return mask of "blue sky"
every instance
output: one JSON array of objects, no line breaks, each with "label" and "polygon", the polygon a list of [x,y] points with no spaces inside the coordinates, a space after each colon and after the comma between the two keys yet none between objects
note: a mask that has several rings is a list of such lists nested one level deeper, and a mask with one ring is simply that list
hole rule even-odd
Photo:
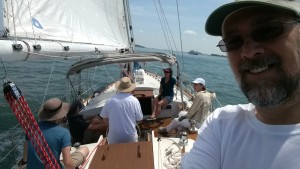
[{"label": "blue sky", "polygon": [[[218,42],[221,38],[211,36],[205,33],[204,26],[207,18],[212,11],[218,7],[234,0],[177,0],[178,3],[182,41],[182,45],[183,51],[196,50],[203,53],[210,54],[224,54],[216,46]],[[155,2],[158,7],[158,0],[129,0],[132,21],[136,45],[139,44],[151,48],[168,49],[157,13],[154,2]],[[178,18],[176,0],[159,0],[163,9],[176,44],[177,49],[181,50]]]}]

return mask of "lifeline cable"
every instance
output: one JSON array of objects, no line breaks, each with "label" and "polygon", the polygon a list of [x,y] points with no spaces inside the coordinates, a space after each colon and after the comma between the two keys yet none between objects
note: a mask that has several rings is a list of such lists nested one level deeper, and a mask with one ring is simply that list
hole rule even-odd
[{"label": "lifeline cable", "polygon": [[16,85],[9,81],[5,81],[3,85],[3,90],[5,98],[9,104],[15,115],[17,119],[22,126],[22,127],[26,134],[28,138],[31,142],[35,150],[42,161],[46,169],[58,169],[61,167],[60,166],[55,158],[44,137],[31,111],[24,97],[19,89]]}]

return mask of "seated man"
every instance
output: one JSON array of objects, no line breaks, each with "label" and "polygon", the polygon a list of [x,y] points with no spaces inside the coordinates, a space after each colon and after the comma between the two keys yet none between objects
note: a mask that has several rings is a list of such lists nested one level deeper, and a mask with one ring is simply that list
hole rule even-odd
[{"label": "seated man", "polygon": [[83,104],[79,101],[81,100],[76,100],[71,104],[67,117],[69,125],[69,129],[72,137],[72,141],[73,143],[78,142],[85,144],[97,141],[101,134],[105,134],[105,132],[107,128],[107,124],[98,116],[93,117],[93,118],[88,121],[85,120],[81,114],[79,114],[80,110],[83,108]]},{"label": "seated man", "polygon": [[167,134],[173,130],[175,129],[190,128],[191,128],[191,122],[193,121],[196,123],[194,127],[199,128],[202,123],[206,117],[210,112],[209,110],[211,106],[212,100],[215,95],[214,94],[207,91],[206,90],[205,84],[205,80],[201,78],[197,78],[192,82],[193,84],[194,89],[196,92],[195,97],[192,97],[193,101],[193,103],[189,109],[188,108],[188,112],[183,115],[180,113],[179,117],[172,120],[172,122],[165,128],[160,128],[159,131],[160,134]]}]

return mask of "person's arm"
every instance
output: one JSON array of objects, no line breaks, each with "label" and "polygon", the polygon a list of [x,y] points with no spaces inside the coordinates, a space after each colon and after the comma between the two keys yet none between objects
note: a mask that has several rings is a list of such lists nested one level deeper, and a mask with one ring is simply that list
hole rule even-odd
[{"label": "person's arm", "polygon": [[27,158],[28,148],[28,141],[26,141],[23,146],[23,162],[27,162]]},{"label": "person's arm", "polygon": [[164,81],[165,83],[165,78],[161,78],[159,90],[159,96],[163,95],[162,94],[162,88]]},{"label": "person's arm", "polygon": [[143,120],[143,115],[140,103],[138,100],[139,99],[136,99],[135,106],[136,117],[136,121],[140,121]]},{"label": "person's arm", "polygon": [[91,120],[88,127],[87,126],[87,130],[101,130],[107,127],[108,126],[107,123],[105,123],[103,119],[102,119],[98,116],[97,116],[92,119]]},{"label": "person's arm", "polygon": [[194,101],[195,96],[193,94],[189,100],[190,101]]},{"label": "person's arm", "polygon": [[[198,110],[202,107],[203,103],[202,96],[201,98],[199,94],[196,94],[194,98],[193,102],[191,106],[188,110],[188,114],[186,116],[187,118],[191,118],[192,117],[198,112],[200,111]],[[201,113],[203,113],[202,111]]]},{"label": "person's arm", "polygon": [[177,88],[179,86],[178,79],[179,78],[176,78],[172,77],[173,81],[173,85],[175,86],[176,84]]},{"label": "person's arm", "polygon": [[109,122],[109,119],[107,118],[103,118],[103,120],[104,124],[108,126]]},{"label": "person's arm", "polygon": [[70,146],[66,146],[68,147],[64,147],[62,150],[63,162],[66,169],[75,169],[71,156],[70,152],[71,148]]},{"label": "person's arm", "polygon": [[162,85],[160,83],[159,93],[159,97],[162,93]]},{"label": "person's arm", "polygon": [[23,158],[18,162],[18,166],[22,166],[26,164],[27,163],[27,159],[28,147],[28,141],[25,141],[23,145]]},{"label": "person's arm", "polygon": [[212,100],[216,98],[216,93],[214,92],[212,93],[211,94],[211,98]]}]

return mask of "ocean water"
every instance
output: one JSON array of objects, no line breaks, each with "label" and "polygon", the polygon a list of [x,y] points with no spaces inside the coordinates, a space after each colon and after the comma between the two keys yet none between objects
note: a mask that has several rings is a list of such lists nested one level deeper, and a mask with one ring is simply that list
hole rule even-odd
[{"label": "ocean water", "polygon": [[[66,83],[65,74],[69,67],[74,61],[70,60],[56,59],[46,59],[44,60],[34,60],[10,62],[5,62],[6,70],[6,76],[5,74],[4,67],[0,63],[0,77],[6,77],[13,82],[20,88],[32,111],[36,113],[43,100],[53,97],[59,97],[64,95]],[[203,55],[191,55],[187,53],[177,53],[177,59],[181,67],[182,72],[188,75],[192,78],[203,77],[206,81],[206,85],[209,90],[216,93],[218,102],[223,106],[225,105],[232,104],[247,103],[247,100],[241,92],[237,84],[231,71],[226,57],[211,56],[202,54]],[[18,123],[14,115],[8,105],[2,93],[0,100],[0,160],[5,156],[12,146],[21,145],[24,137],[22,134],[22,130],[12,128],[18,124]],[[4,161],[0,162],[0,168],[12,168],[11,164],[15,162],[13,155],[9,155]],[[152,51],[161,52],[166,52],[161,50],[142,48],[137,48],[138,51],[143,51],[148,52]],[[21,155],[22,146],[17,146],[17,151],[11,154]],[[160,71],[153,65],[149,65],[149,69]],[[219,107],[218,103],[216,101],[214,106]],[[47,82],[51,79],[51,82]]]}]

